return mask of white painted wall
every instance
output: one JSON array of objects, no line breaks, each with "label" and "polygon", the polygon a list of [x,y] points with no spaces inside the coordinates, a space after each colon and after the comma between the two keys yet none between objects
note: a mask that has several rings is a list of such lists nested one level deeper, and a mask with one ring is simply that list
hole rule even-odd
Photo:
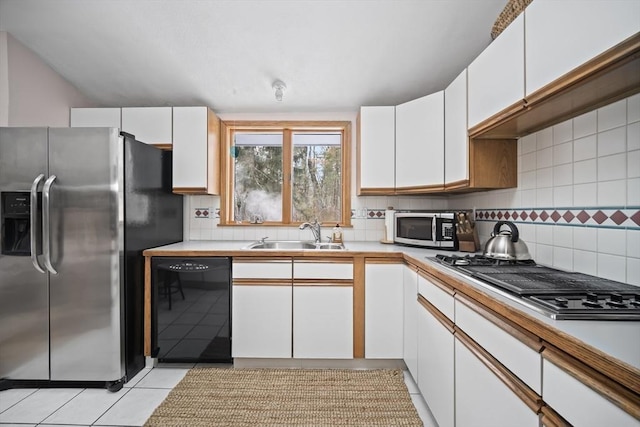
[{"label": "white painted wall", "polygon": [[[457,196],[449,198],[449,208],[473,208],[496,211],[515,210],[557,212],[564,214],[567,210],[577,214],[583,210],[592,213],[600,210],[608,214],[620,210],[628,216],[640,214],[640,94],[614,103],[530,135],[518,140],[518,188]],[[640,286],[640,227],[629,219],[619,225],[609,221],[599,224],[591,220],[584,224],[561,219],[555,224],[526,221],[515,221],[532,256],[538,263],[599,276]],[[486,242],[496,221],[483,220],[478,222],[481,241]]]},{"label": "white painted wall", "polygon": [[95,105],[33,52],[8,33],[3,31],[0,35],[0,126],[51,126],[64,127],[69,126],[70,107],[91,107]]}]

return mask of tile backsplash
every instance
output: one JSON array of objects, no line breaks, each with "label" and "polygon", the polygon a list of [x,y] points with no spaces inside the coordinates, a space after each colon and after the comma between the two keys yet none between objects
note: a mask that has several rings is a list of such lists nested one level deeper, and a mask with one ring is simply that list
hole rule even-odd
[{"label": "tile backsplash", "polygon": [[640,95],[635,95],[527,136],[518,140],[518,188],[449,197],[448,208],[475,208],[481,242],[487,241],[497,220],[504,219],[515,222],[532,256],[538,263],[640,285]]}]

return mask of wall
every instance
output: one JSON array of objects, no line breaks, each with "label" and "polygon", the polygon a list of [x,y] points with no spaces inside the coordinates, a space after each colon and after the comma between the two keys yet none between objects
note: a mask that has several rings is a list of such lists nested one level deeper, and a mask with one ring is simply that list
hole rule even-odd
[{"label": "wall", "polygon": [[69,126],[70,107],[92,107],[93,103],[62,77],[33,52],[14,38],[9,33],[1,32],[0,40],[0,126],[53,126],[64,127]]},{"label": "wall", "polygon": [[496,220],[502,218],[515,222],[532,256],[538,263],[581,272],[633,284],[640,285],[640,98],[639,94],[527,136],[518,140],[518,188],[450,197],[449,208],[476,208],[481,243],[488,239]]},{"label": "wall", "polygon": [[[222,120],[230,123],[234,120],[315,120],[352,121],[352,172],[351,193],[352,227],[344,230],[344,241],[378,241],[384,238],[384,211],[389,206],[399,209],[428,209],[445,208],[447,201],[445,197],[357,197],[355,176],[356,164],[355,150],[356,146],[356,112],[336,113],[304,113],[258,114],[219,114]],[[219,220],[216,213],[220,205],[219,196],[187,196],[185,204],[185,240],[243,240],[252,241],[266,236],[273,240],[309,240],[313,238],[309,230],[300,230],[296,227],[228,226],[218,226]],[[323,237],[331,234],[330,227],[323,230]],[[394,167],[392,162],[389,167]]]}]

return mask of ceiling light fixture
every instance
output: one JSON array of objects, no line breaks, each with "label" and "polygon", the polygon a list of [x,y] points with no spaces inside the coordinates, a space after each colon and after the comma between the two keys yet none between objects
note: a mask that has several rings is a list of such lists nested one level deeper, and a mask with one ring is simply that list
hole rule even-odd
[{"label": "ceiling light fixture", "polygon": [[280,80],[276,80],[273,84],[272,87],[275,91],[275,97],[277,101],[281,102],[283,97],[283,94],[286,89],[286,87],[285,83]]}]

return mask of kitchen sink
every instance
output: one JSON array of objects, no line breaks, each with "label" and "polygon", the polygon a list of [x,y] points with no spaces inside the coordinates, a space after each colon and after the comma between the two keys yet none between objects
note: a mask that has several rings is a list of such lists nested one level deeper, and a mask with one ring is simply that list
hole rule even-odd
[{"label": "kitchen sink", "polygon": [[267,241],[261,240],[252,243],[242,249],[260,249],[283,250],[345,250],[346,248],[343,244],[331,243],[316,243],[312,241]]}]

